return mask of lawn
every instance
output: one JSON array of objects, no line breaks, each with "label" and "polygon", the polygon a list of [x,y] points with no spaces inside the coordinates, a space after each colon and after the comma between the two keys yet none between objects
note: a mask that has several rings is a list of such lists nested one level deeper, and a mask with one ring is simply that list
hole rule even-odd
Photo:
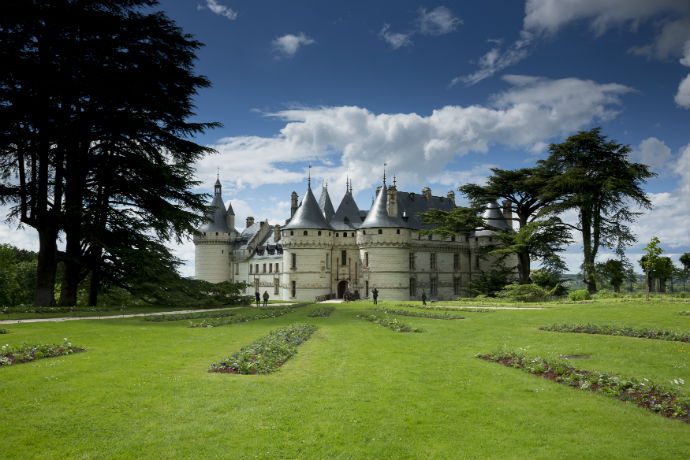
[{"label": "lawn", "polygon": [[[572,363],[578,368],[604,371],[630,377],[645,377],[672,388],[671,379],[685,380],[675,388],[690,397],[690,344],[646,339],[539,331],[538,327],[556,323],[592,323],[690,331],[690,317],[677,314],[689,305],[643,301],[558,305],[542,310],[504,310],[487,313],[461,312],[465,319],[452,321],[402,316],[398,320],[424,330],[420,333],[400,333],[357,318],[373,306],[364,302],[338,305],[329,318],[313,318],[306,315],[318,306],[300,307],[286,316],[212,328],[188,328],[188,321],[148,322],[141,318],[6,325],[11,333],[0,336],[0,343],[62,343],[64,337],[87,352],[0,368],[0,458],[573,458],[690,458],[690,425],[601,395],[575,389],[474,357],[478,353],[523,348],[528,353],[551,359],[564,355],[588,355]],[[207,373],[208,366],[282,326],[304,321],[320,328],[278,372],[268,375],[239,375]],[[398,308],[395,303],[381,303],[380,307]]]}]

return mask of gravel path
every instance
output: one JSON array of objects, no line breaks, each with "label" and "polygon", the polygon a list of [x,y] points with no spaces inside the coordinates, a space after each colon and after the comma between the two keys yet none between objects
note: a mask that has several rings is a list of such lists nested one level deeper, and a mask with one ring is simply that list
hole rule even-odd
[{"label": "gravel path", "polygon": [[[137,317],[158,316],[172,314],[183,314],[199,312],[205,312],[241,308],[243,307],[231,307],[229,308],[201,309],[169,311],[164,312],[146,313],[129,314],[105,316],[92,316],[70,317],[46,318],[38,318],[11,320],[0,320],[0,324],[14,324],[29,323],[52,322],[58,322],[82,320],[100,320],[117,319]],[[271,303],[269,307],[294,305],[292,303]]]}]

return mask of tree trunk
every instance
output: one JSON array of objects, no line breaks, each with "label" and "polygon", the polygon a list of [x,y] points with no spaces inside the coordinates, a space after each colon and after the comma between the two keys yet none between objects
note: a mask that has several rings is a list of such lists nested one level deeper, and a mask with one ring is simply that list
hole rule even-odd
[{"label": "tree trunk", "polygon": [[67,231],[65,256],[63,261],[65,269],[63,275],[59,305],[64,306],[72,306],[76,305],[80,278],[81,266],[81,248],[79,234],[77,229],[76,234],[70,231]]},{"label": "tree trunk", "polygon": [[530,282],[531,267],[530,266],[530,256],[528,252],[525,251],[521,251],[517,253],[518,258],[518,262],[519,284],[529,284]]},{"label": "tree trunk", "polygon": [[100,248],[93,248],[94,254],[91,261],[91,276],[89,288],[89,292],[87,305],[93,307],[97,306],[98,298],[98,294],[100,283],[100,276],[101,256],[102,252]]},{"label": "tree trunk", "polygon": [[57,262],[57,228],[52,225],[44,225],[38,227],[39,239],[39,249],[36,274],[37,278],[34,300],[34,306],[55,306],[55,300],[54,296]]},{"label": "tree trunk", "polygon": [[583,280],[589,293],[593,294],[597,292],[594,262],[594,251],[592,245],[591,222],[587,215],[581,214],[583,245],[583,252],[584,258],[583,267],[584,273]]}]

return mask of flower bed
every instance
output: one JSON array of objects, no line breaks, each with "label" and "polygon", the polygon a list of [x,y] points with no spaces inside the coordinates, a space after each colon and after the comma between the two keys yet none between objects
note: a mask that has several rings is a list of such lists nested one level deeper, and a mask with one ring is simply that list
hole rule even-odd
[{"label": "flower bed", "polygon": [[671,341],[690,342],[690,333],[684,333],[666,330],[646,329],[638,329],[630,327],[619,327],[607,325],[598,325],[588,324],[584,325],[562,324],[555,324],[548,326],[540,327],[540,330],[555,332],[581,333],[631,337]]},{"label": "flower bed", "polygon": [[486,313],[492,313],[497,310],[478,307],[459,307],[441,306],[425,305],[401,304],[397,304],[394,306],[401,307],[413,308],[427,310],[448,311],[463,312]]},{"label": "flower bed", "polygon": [[217,363],[213,363],[209,368],[209,372],[241,374],[266,374],[274,372],[290,358],[297,353],[297,347],[309,338],[317,328],[309,324],[294,324],[272,331],[266,336],[243,348],[229,357]]},{"label": "flower bed", "polygon": [[8,334],[9,332],[9,330],[2,328],[0,328],[0,334]]},{"label": "flower bed", "polygon": [[431,319],[449,320],[464,319],[464,316],[445,314],[438,314],[422,312],[417,312],[409,310],[397,310],[381,308],[379,309],[375,309],[375,311],[387,314],[413,317],[417,317]]},{"label": "flower bed", "polygon": [[422,330],[418,328],[413,327],[401,322],[394,318],[380,317],[372,314],[370,315],[357,315],[358,318],[377,324],[381,326],[386,327],[396,332],[422,332]]},{"label": "flower bed", "polygon": [[309,317],[329,317],[331,314],[335,309],[335,307],[329,306],[323,306],[325,307],[320,307],[314,310],[307,315]]},{"label": "flower bed", "polygon": [[603,394],[624,401],[629,401],[639,406],[669,418],[675,418],[690,424],[690,399],[682,396],[673,390],[661,386],[646,379],[627,379],[614,375],[577,369],[564,362],[548,362],[540,357],[528,357],[514,351],[505,351],[494,353],[477,355],[478,358],[523,370],[531,374],[539,375],[544,378],[582,390],[586,390]]},{"label": "flower bed", "polygon": [[686,316],[690,316],[690,311],[682,311],[678,313],[681,315]]},{"label": "flower bed", "polygon": [[169,314],[143,317],[145,321],[158,322],[171,321],[195,319],[210,318],[219,318],[228,317],[236,315],[236,311],[219,311],[197,312],[191,313]]},{"label": "flower bed", "polygon": [[224,318],[216,318],[206,319],[197,323],[190,322],[190,327],[195,328],[208,328],[251,321],[279,317],[293,312],[293,308],[280,308],[282,309],[264,310],[258,311],[252,315],[228,317]]},{"label": "flower bed", "polygon": [[7,366],[15,364],[29,362],[40,359],[67,355],[79,352],[85,351],[85,348],[74,346],[65,338],[63,344],[57,345],[53,344],[43,345],[31,345],[11,346],[7,344],[0,348],[0,366]]}]

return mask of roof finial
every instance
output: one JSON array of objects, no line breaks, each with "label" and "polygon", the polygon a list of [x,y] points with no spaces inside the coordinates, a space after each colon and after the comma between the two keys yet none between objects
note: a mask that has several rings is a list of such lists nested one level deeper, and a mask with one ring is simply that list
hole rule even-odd
[{"label": "roof finial", "polygon": [[393,185],[395,188],[397,183],[396,181],[396,177],[394,174],[393,179]]},{"label": "roof finial", "polygon": [[308,167],[308,188],[310,188],[311,182],[311,164],[309,164]]},{"label": "roof finial", "polygon": [[217,180],[219,180],[219,172],[220,168],[218,166],[217,168]]},{"label": "roof finial", "polygon": [[386,167],[387,165],[384,161],[383,170],[383,184],[385,187],[386,183]]}]

